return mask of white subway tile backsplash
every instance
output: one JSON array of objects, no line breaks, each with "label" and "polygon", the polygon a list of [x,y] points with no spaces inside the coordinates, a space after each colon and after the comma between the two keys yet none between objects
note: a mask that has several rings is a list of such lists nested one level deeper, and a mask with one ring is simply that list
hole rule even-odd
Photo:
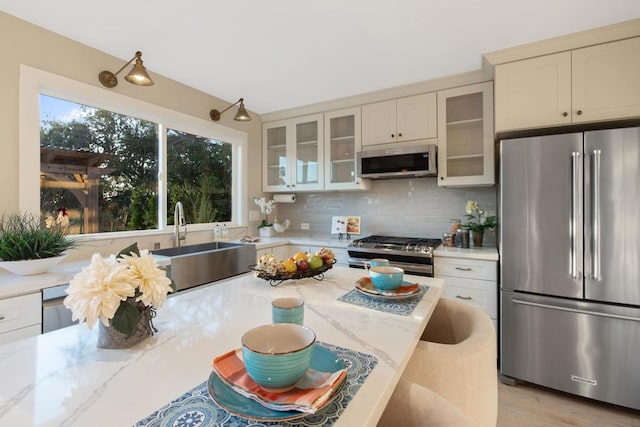
[{"label": "white subway tile backsplash", "polygon": [[448,189],[439,187],[435,178],[419,178],[373,181],[369,191],[359,192],[298,193],[296,203],[277,205],[277,215],[280,220],[290,219],[293,224],[310,223],[309,233],[315,235],[330,234],[331,217],[335,215],[352,215],[361,217],[361,235],[381,234],[423,237],[440,237],[442,233],[449,230],[452,217],[465,222],[465,205],[467,200],[477,200],[481,208],[491,215],[496,213],[496,191],[494,187]]}]

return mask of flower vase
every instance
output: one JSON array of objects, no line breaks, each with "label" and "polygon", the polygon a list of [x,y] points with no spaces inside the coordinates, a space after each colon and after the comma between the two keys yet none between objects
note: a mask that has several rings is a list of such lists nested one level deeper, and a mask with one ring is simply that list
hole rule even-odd
[{"label": "flower vase", "polygon": [[99,320],[99,333],[97,347],[107,349],[121,349],[130,348],[144,339],[152,335],[156,330],[152,323],[152,318],[154,314],[152,307],[139,303],[132,303],[139,310],[139,317],[137,322],[131,335],[129,336],[117,330],[111,326],[106,326]]},{"label": "flower vase", "polygon": [[265,227],[260,227],[259,230],[260,237],[273,237],[274,235],[274,231],[273,226],[263,226]]},{"label": "flower vase", "polygon": [[481,231],[473,231],[473,246],[477,248],[480,247],[482,247],[483,243],[483,239],[484,233]]}]

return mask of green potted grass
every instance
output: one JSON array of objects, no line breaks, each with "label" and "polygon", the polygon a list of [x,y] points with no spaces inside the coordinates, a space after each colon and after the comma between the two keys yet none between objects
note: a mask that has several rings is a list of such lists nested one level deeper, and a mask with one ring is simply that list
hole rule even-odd
[{"label": "green potted grass", "polygon": [[5,269],[17,275],[30,275],[43,273],[60,262],[66,256],[65,251],[77,245],[76,241],[67,237],[69,228],[56,223],[44,227],[37,215],[26,213],[14,213],[7,215],[3,215],[0,224],[0,267]]}]

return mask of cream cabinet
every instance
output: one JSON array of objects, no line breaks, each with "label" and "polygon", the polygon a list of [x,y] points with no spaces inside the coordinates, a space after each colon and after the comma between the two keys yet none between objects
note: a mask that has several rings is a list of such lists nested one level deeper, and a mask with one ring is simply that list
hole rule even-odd
[{"label": "cream cabinet", "polygon": [[407,141],[437,137],[437,110],[435,93],[429,93],[369,104],[362,106],[362,145],[364,146]]},{"label": "cream cabinet", "polygon": [[361,131],[361,108],[357,107],[324,113],[324,190],[367,190],[370,186],[370,180],[362,179],[357,176],[357,155],[361,150],[362,146]]},{"label": "cream cabinet", "polygon": [[486,312],[497,326],[497,314],[498,310],[497,295],[497,276],[498,266],[497,261],[463,258],[436,257],[434,263],[434,277],[445,279],[444,296],[459,301],[472,305]]},{"label": "cream cabinet", "polygon": [[266,254],[272,254],[278,259],[283,260],[287,258],[293,254],[289,254],[289,245],[277,245],[279,246],[265,247],[260,248],[262,249],[257,249],[256,254],[258,258]]},{"label": "cream cabinet", "polygon": [[8,298],[0,300],[0,344],[6,343],[20,339],[38,335],[41,333],[42,313],[42,297],[40,292]]},{"label": "cream cabinet", "polygon": [[263,192],[322,190],[324,186],[324,169],[322,165],[323,157],[323,114],[317,114],[263,124]]},{"label": "cream cabinet", "polygon": [[438,134],[438,186],[452,187],[459,186],[486,186],[495,184],[494,146],[493,131],[493,86],[492,81],[440,91],[437,95],[438,105]]},{"label": "cream cabinet", "polygon": [[496,132],[501,131],[640,117],[640,37],[623,40],[499,65],[495,69]]}]

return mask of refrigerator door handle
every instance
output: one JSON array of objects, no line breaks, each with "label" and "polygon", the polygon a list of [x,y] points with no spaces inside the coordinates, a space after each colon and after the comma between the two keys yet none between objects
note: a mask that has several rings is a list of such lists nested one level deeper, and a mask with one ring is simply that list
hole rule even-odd
[{"label": "refrigerator door handle", "polygon": [[601,240],[600,232],[601,228],[600,219],[600,166],[601,150],[595,149],[593,153],[592,180],[593,208],[592,206],[592,246],[593,250],[592,261],[593,264],[592,275],[593,280],[597,281],[601,281]]},{"label": "refrigerator door handle", "polygon": [[640,322],[640,318],[629,316],[620,315],[605,313],[591,311],[564,307],[521,300],[514,298],[512,300],[513,303],[518,304],[531,306],[555,310],[583,314],[592,315],[601,317],[610,318]]},{"label": "refrigerator door handle", "polygon": [[579,209],[580,198],[579,197],[579,170],[580,152],[572,152],[571,196],[572,204],[571,211],[570,230],[571,243],[570,252],[570,259],[569,274],[574,279],[579,279],[578,264],[578,231]]}]

